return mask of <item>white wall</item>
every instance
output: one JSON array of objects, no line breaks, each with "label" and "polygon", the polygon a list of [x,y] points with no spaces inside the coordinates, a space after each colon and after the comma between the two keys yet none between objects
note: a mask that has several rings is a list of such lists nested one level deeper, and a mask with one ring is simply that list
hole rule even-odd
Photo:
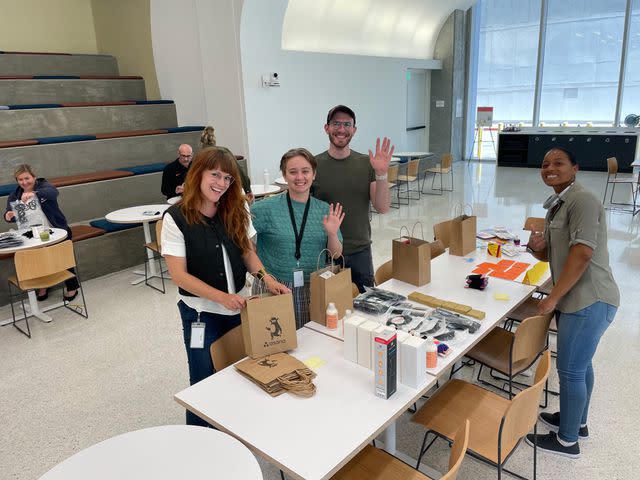
[{"label": "white wall", "polygon": [[[352,144],[353,149],[364,153],[374,146],[376,136],[389,136],[399,150],[406,149],[406,68],[434,69],[442,67],[439,61],[285,51],[281,49],[282,27],[288,0],[244,0],[240,34],[245,105],[251,175],[254,181],[261,181],[263,168],[268,168],[272,177],[276,175],[280,158],[285,151],[294,147],[305,147],[316,153],[326,150],[329,142],[323,130],[328,110],[336,104],[347,104],[356,112],[358,130]],[[280,88],[265,88],[261,86],[261,75],[278,71],[281,83]]]},{"label": "white wall", "polygon": [[218,144],[229,147],[236,154],[247,155],[246,126],[244,115],[244,100],[242,92],[242,75],[240,62],[239,27],[242,0],[151,0],[150,16],[154,59],[161,96],[176,101],[178,121],[180,125],[214,125]]}]

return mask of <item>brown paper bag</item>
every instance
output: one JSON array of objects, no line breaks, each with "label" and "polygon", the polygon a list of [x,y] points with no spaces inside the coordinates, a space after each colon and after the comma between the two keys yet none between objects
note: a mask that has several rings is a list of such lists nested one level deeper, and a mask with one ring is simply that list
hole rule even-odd
[{"label": "brown paper bag", "polygon": [[[450,222],[449,254],[459,256],[464,256],[475,250],[476,246],[477,224],[477,220],[472,211],[467,215],[462,211],[460,215],[455,217]],[[465,208],[460,206],[462,210]]]},{"label": "brown paper bag", "polygon": [[[415,227],[419,224],[422,230],[422,226],[419,221],[414,226],[410,235],[407,227],[403,226],[400,231],[400,238],[393,239],[392,244],[392,260],[393,278],[418,286],[426,285],[431,281],[430,262],[431,258],[430,243],[414,236]],[[407,229],[407,236],[402,236],[402,229]]]},{"label": "brown paper bag", "polygon": [[[353,309],[351,269],[339,264],[334,264],[332,256],[332,265],[315,271],[310,274],[310,319],[322,325],[326,325],[326,310],[330,302],[334,303],[338,311],[338,318],[343,318],[347,309]],[[331,273],[330,277],[327,272]]]},{"label": "brown paper bag", "polygon": [[288,391],[298,396],[309,397],[315,393],[316,389],[312,381],[317,375],[303,363],[294,357],[285,353],[280,353],[256,359],[245,359],[234,366],[237,370],[272,396],[277,396]]},{"label": "brown paper bag", "polygon": [[245,306],[241,311],[241,321],[243,338],[246,354],[252,358],[256,358],[275,353],[287,351],[297,347],[297,337],[292,294],[273,295],[266,293],[254,297],[248,298]]}]

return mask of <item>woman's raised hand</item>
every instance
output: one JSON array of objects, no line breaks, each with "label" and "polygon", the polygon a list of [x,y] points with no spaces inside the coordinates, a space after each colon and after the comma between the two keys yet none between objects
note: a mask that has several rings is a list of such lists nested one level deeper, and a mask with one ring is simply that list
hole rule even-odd
[{"label": "woman's raised hand", "polygon": [[329,213],[323,217],[323,225],[327,235],[336,235],[339,228],[344,218],[345,214],[340,203],[337,203],[334,208],[334,204],[330,205]]}]

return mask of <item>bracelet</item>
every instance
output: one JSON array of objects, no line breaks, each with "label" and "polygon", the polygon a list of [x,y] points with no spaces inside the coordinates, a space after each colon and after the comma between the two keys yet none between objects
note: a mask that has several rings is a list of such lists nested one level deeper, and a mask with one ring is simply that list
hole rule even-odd
[{"label": "bracelet", "polygon": [[386,172],[385,174],[381,175],[375,175],[376,182],[377,181],[382,181],[387,180],[388,176]]},{"label": "bracelet", "polygon": [[267,273],[265,269],[263,267],[256,272],[252,275],[259,280],[263,280],[264,277],[267,276]]}]

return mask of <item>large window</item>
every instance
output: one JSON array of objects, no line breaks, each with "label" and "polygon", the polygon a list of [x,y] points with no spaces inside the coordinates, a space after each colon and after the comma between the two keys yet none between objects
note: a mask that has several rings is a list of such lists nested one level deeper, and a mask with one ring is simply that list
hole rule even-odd
[{"label": "large window", "polygon": [[540,121],[551,124],[567,123],[571,125],[590,122],[594,125],[611,126],[614,121],[618,86],[626,4],[626,0],[549,0],[540,112]]},{"label": "large window", "polygon": [[480,29],[477,92],[477,106],[494,106],[494,122],[521,123],[531,125],[533,110],[541,0],[483,0],[480,5]]},{"label": "large window", "polygon": [[630,114],[640,115],[640,0],[634,0],[632,13],[630,21],[630,28],[628,42],[627,59],[625,79],[623,93],[623,99],[621,111],[621,123],[624,124],[624,119]]}]

